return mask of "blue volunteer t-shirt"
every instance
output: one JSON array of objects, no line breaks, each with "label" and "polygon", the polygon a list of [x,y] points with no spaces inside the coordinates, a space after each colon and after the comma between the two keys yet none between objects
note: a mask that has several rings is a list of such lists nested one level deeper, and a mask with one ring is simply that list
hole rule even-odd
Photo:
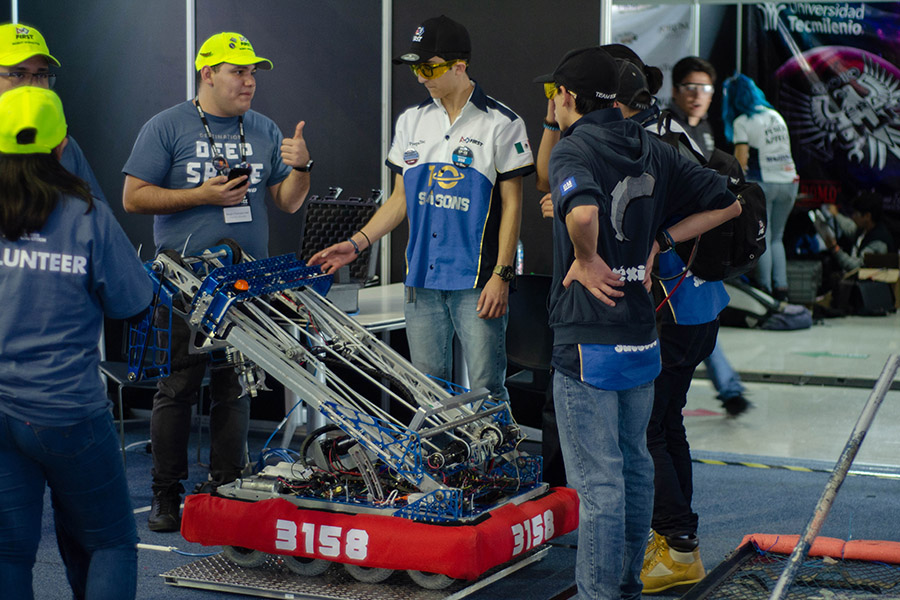
[{"label": "blue volunteer t-shirt", "polygon": [[[246,145],[245,156],[252,170],[248,192],[252,221],[226,224],[223,207],[210,205],[199,206],[171,214],[154,215],[154,240],[158,250],[173,249],[181,253],[188,237],[187,254],[196,254],[216,244],[223,238],[231,238],[256,259],[268,256],[268,218],[265,200],[266,190],[287,178],[292,169],[281,160],[280,149],[283,137],[276,124],[269,118],[251,110],[243,115]],[[218,175],[211,160],[221,152],[232,168],[241,161],[239,117],[218,117],[206,114],[217,149],[212,150],[196,108],[192,102],[186,101],[156,115],[143,126],[135,142],[131,155],[123,168],[123,172],[153,185],[168,189],[187,189],[199,186],[205,181]]]},{"label": "blue volunteer t-shirt", "polygon": [[65,426],[93,417],[108,409],[109,401],[99,373],[99,340],[104,314],[115,319],[131,317],[145,309],[152,300],[152,285],[131,244],[106,203],[96,202],[86,215],[87,204],[79,198],[63,197],[40,231],[13,242],[0,236],[0,288],[4,293],[4,306],[0,313],[0,411],[14,418],[45,426]]},{"label": "blue volunteer t-shirt", "polygon": [[68,136],[68,142],[63,152],[60,163],[66,170],[75,175],[87,183],[94,198],[106,203],[107,200],[82,150],[73,137]]}]

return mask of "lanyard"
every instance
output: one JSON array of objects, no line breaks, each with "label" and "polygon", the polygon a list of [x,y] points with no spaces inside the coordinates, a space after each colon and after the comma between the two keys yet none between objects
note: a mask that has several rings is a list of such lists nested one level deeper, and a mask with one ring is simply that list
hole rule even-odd
[{"label": "lanyard", "polygon": [[[216,152],[216,146],[205,114],[200,105],[198,98],[195,98],[195,106],[202,123],[210,145],[210,154]],[[246,164],[245,145],[245,137],[243,123],[243,115],[238,115],[241,165]],[[220,175],[225,170],[229,168],[229,164],[226,158],[220,153],[216,153],[212,160],[215,169]]]}]

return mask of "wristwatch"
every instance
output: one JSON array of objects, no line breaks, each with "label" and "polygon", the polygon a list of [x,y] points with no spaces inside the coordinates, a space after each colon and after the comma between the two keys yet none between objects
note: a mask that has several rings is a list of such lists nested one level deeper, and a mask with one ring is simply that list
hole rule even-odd
[{"label": "wristwatch", "polygon": [[301,172],[310,172],[312,169],[314,162],[311,158],[306,165],[301,167],[296,167],[298,166],[293,167],[294,170]]},{"label": "wristwatch", "polygon": [[493,273],[498,275],[503,281],[508,282],[512,280],[515,276],[515,272],[512,266],[506,265],[496,265],[493,270]]}]

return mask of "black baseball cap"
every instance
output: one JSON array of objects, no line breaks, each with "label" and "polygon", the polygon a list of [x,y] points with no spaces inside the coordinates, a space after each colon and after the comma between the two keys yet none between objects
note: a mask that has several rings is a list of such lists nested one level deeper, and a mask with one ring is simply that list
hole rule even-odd
[{"label": "black baseball cap", "polygon": [[639,56],[630,48],[622,44],[614,43],[600,46],[605,50],[615,59],[620,59],[630,61],[639,68],[646,82],[648,90],[651,96],[656,94],[662,86],[663,80],[663,73],[658,67],[646,65]]},{"label": "black baseball cap", "polygon": [[619,88],[615,99],[621,104],[636,110],[645,110],[649,108],[652,102],[652,96],[648,88],[647,81],[642,70],[630,60],[624,59],[616,59],[619,76]]},{"label": "black baseball cap", "polygon": [[562,59],[553,72],[533,79],[537,83],[547,83],[551,82],[564,86],[577,95],[595,98],[601,100],[616,100],[619,84],[619,77],[618,66],[612,56],[600,47],[594,46],[569,51]]},{"label": "black baseball cap", "polygon": [[464,26],[443,15],[424,21],[415,31],[412,37],[412,43],[408,51],[394,59],[392,64],[413,64],[426,62],[434,56],[449,60],[459,59],[468,60],[471,54],[471,44],[468,32]]}]

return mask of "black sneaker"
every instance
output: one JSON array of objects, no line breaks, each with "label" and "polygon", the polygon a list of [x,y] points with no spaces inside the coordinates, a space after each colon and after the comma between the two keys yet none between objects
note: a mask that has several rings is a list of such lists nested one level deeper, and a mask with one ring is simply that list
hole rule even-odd
[{"label": "black sneaker", "polygon": [[745,412],[751,407],[751,403],[742,396],[738,396],[722,400],[722,404],[728,416],[732,417],[736,417]]},{"label": "black sneaker", "polygon": [[180,521],[179,510],[181,502],[180,494],[167,492],[156,492],[153,496],[150,513],[148,520],[149,530],[157,532],[174,532],[180,530]]},{"label": "black sneaker", "polygon": [[196,484],[191,494],[211,494],[215,492],[218,486],[218,485],[211,481],[207,480]]}]

